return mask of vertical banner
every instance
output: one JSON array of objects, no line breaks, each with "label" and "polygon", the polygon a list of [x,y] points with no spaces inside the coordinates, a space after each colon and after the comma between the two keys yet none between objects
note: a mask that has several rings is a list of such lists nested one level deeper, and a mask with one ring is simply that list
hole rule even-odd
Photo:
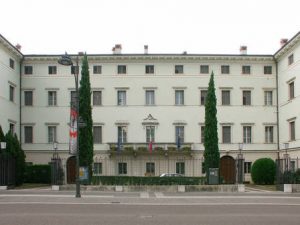
[{"label": "vertical banner", "polygon": [[149,152],[151,155],[152,151],[153,144],[151,140],[149,143]]},{"label": "vertical banner", "polygon": [[71,106],[70,111],[70,123],[69,140],[69,153],[73,155],[75,155],[77,151],[77,140],[78,130],[77,125],[78,115],[75,107]]}]

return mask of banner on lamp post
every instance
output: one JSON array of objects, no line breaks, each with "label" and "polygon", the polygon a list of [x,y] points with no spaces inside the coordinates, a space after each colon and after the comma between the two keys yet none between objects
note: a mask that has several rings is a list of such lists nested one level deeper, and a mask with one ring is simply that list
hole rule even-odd
[{"label": "banner on lamp post", "polygon": [[75,108],[73,107],[71,107],[70,112],[70,122],[69,139],[69,153],[73,155],[76,155],[77,149],[77,142],[78,130],[77,126],[78,114]]}]

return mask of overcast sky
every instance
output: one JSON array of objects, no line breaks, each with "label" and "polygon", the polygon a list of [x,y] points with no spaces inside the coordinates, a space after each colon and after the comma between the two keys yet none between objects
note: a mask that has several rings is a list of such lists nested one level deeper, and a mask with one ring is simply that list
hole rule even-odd
[{"label": "overcast sky", "polygon": [[0,33],[14,45],[18,43],[22,45],[22,53],[27,54],[61,54],[66,51],[72,55],[80,51],[85,51],[89,54],[98,54],[111,53],[112,47],[116,44],[122,44],[122,53],[143,53],[143,48],[145,44],[149,45],[149,53],[181,53],[185,50],[189,53],[210,54],[239,54],[239,45],[248,45],[248,54],[274,54],[279,48],[279,42],[281,38],[292,38],[300,29],[300,0],[294,0],[149,0],[2,0],[0,4]]}]

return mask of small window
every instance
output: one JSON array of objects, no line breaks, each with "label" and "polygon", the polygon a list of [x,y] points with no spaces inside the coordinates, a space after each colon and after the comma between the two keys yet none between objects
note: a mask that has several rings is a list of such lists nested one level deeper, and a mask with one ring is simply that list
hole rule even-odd
[{"label": "small window", "polygon": [[48,143],[53,143],[57,141],[57,133],[56,126],[48,126]]},{"label": "small window", "polygon": [[11,85],[9,87],[9,100],[12,102],[14,102],[15,95],[14,91],[15,93],[15,87]]},{"label": "small window", "polygon": [[94,165],[93,168],[93,174],[96,175],[101,175],[102,173],[102,163],[100,162],[96,162],[92,165]]},{"label": "small window", "polygon": [[230,90],[222,90],[222,105],[230,105]]},{"label": "small window", "polygon": [[153,90],[147,90],[145,91],[146,99],[146,105],[155,105],[155,91]]},{"label": "small window", "polygon": [[57,95],[56,91],[48,91],[48,106],[56,106],[57,104]]},{"label": "small window", "polygon": [[76,66],[72,65],[71,68],[71,74],[78,74],[79,72],[79,66]]},{"label": "small window", "polygon": [[148,74],[154,74],[154,65],[146,65],[145,68],[145,73]]},{"label": "small window", "polygon": [[294,55],[292,54],[288,56],[288,65],[290,65],[294,63]]},{"label": "small window", "polygon": [[242,66],[242,74],[250,74],[251,72],[251,67],[249,66]]},{"label": "small window", "polygon": [[126,104],[126,91],[124,90],[119,90],[117,93],[117,105],[121,106],[125,106]]},{"label": "small window", "polygon": [[126,65],[118,65],[118,74],[126,74],[127,73],[127,69]]},{"label": "small window", "polygon": [[102,142],[102,126],[93,126],[93,138],[94,144],[101,144]]},{"label": "small window", "polygon": [[100,65],[94,65],[93,68],[93,73],[96,74],[101,74],[102,72],[102,66]]},{"label": "small window", "polygon": [[10,123],[9,126],[9,131],[13,134],[15,134],[15,124],[14,123]]},{"label": "small window", "polygon": [[295,95],[294,97],[294,82],[292,82],[288,84],[289,86],[289,100],[290,100],[294,99]]},{"label": "small window", "polygon": [[27,143],[33,143],[33,127],[31,126],[24,126],[24,142]]},{"label": "small window", "polygon": [[290,127],[290,141],[295,141],[295,121],[293,121],[289,123],[289,127],[290,125],[289,129]]},{"label": "small window", "polygon": [[127,163],[123,162],[119,162],[118,165],[118,171],[119,175],[126,175],[127,173]]},{"label": "small window", "polygon": [[155,142],[155,126],[146,126],[146,143],[153,142]]},{"label": "small window", "polygon": [[15,61],[14,60],[10,58],[9,61],[10,68],[14,69],[15,67]]},{"label": "small window", "polygon": [[183,65],[175,65],[175,74],[183,74],[184,73],[184,69]]},{"label": "small window", "polygon": [[265,91],[264,94],[264,102],[265,106],[272,106],[273,104],[273,92],[271,91]]},{"label": "small window", "polygon": [[177,174],[181,174],[184,175],[185,173],[185,163],[183,162],[176,162],[176,172]]},{"label": "small window", "polygon": [[33,74],[33,67],[31,66],[24,66],[24,73],[25,75],[29,75]]},{"label": "small window", "polygon": [[184,126],[175,126],[175,140],[178,146],[178,142],[181,146],[182,143],[184,143]]},{"label": "small window", "polygon": [[222,129],[222,142],[225,143],[231,143],[231,126],[223,126]]},{"label": "small window", "polygon": [[146,173],[149,175],[154,175],[155,173],[155,163],[153,162],[147,162],[146,165]]},{"label": "small window", "polygon": [[264,74],[272,74],[272,66],[264,66]]},{"label": "small window", "polygon": [[208,74],[209,72],[209,66],[207,65],[201,65],[200,68],[200,73],[203,74]]},{"label": "small window", "polygon": [[93,105],[96,106],[101,106],[102,104],[102,92],[100,91],[93,91]]},{"label": "small window", "polygon": [[251,170],[252,162],[244,162],[244,173],[246,174],[250,174],[251,172]]},{"label": "small window", "polygon": [[77,95],[76,91],[71,91],[70,94],[70,104],[71,106],[75,106],[76,105]]},{"label": "small window", "polygon": [[33,91],[24,91],[24,105],[27,106],[32,106],[33,104]]},{"label": "small window", "polygon": [[243,105],[251,105],[251,91],[243,91]]},{"label": "small window", "polygon": [[252,143],[252,127],[250,126],[244,126],[243,129],[243,143],[247,144]]},{"label": "small window", "polygon": [[57,74],[57,67],[55,66],[48,66],[48,74]]},{"label": "small window", "polygon": [[118,143],[127,143],[127,127],[125,126],[118,126]]},{"label": "small window", "polygon": [[201,126],[201,143],[204,143],[204,132],[205,126]]},{"label": "small window", "polygon": [[230,66],[228,65],[222,65],[221,68],[221,74],[230,74]]},{"label": "small window", "polygon": [[272,143],[274,142],[273,133],[273,126],[266,126],[265,129],[265,143]]},{"label": "small window", "polygon": [[205,105],[207,96],[207,90],[201,90],[200,95],[200,103],[201,105]]},{"label": "small window", "polygon": [[175,90],[175,105],[184,105],[184,90]]}]

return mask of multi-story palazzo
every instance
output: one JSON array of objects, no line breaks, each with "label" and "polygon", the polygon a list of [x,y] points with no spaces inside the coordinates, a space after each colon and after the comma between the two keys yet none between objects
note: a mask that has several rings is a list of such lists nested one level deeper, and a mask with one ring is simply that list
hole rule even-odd
[{"label": "multi-story palazzo", "polygon": [[[158,175],[165,172],[181,173],[187,176],[202,176],[204,172],[202,168],[204,147],[203,142],[205,103],[209,79],[212,72],[214,73],[217,103],[219,146],[221,157],[221,174],[226,182],[234,182],[236,174],[235,160],[239,153],[243,153],[245,180],[250,181],[250,166],[257,158],[268,157],[274,159],[282,158],[287,152],[292,158],[300,157],[300,143],[297,128],[300,124],[299,91],[300,82],[297,76],[300,72],[300,32],[291,39],[282,43],[282,47],[273,55],[249,55],[245,46],[241,46],[241,54],[233,55],[171,54],[149,54],[146,46],[142,54],[122,54],[120,45],[116,45],[112,54],[88,55],[92,94],[94,148],[94,174],[103,175],[126,175],[131,176]],[[75,158],[69,154],[69,129],[70,103],[76,94],[73,73],[76,68],[63,66],[57,63],[61,55],[24,55],[0,35],[0,123],[4,131],[14,129],[21,141],[28,163],[41,164],[49,164],[54,151],[52,142],[58,142],[58,152],[63,161],[66,174],[66,181],[72,182]],[[78,55],[72,55],[74,60]]]}]

